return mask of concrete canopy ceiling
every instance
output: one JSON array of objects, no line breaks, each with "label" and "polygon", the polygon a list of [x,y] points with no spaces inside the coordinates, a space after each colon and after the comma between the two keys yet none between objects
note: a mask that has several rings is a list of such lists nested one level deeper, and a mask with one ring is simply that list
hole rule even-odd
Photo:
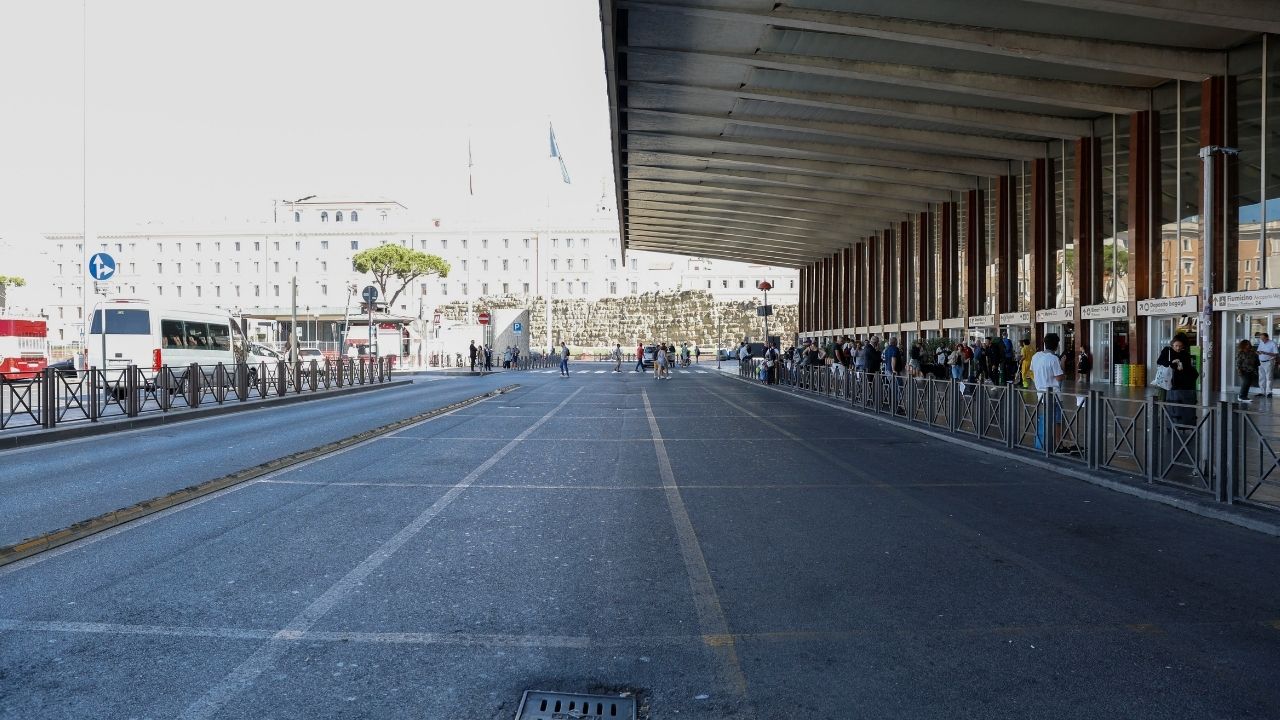
[{"label": "concrete canopy ceiling", "polygon": [[623,247],[800,267],[981,185],[984,178],[1018,172],[1023,162],[1048,156],[1051,143],[1087,135],[1092,118],[1149,109],[1152,89],[1172,80],[1197,81],[1226,71],[1226,50],[1265,32],[1280,32],[1280,11],[1272,0],[891,0],[600,0],[617,191]]}]

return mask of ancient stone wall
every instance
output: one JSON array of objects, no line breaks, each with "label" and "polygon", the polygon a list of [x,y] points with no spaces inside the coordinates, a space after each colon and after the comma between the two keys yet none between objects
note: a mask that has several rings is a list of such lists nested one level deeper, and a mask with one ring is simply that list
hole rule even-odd
[{"label": "ancient stone wall", "polygon": [[[732,346],[746,336],[758,341],[763,338],[763,318],[756,316],[756,303],[749,301],[716,301],[706,291],[679,291],[590,300],[560,299],[553,300],[553,340],[581,347],[608,347],[617,342],[629,347],[638,341],[679,343],[686,342],[708,348],[716,347],[718,337],[722,346]],[[510,308],[529,309],[529,337],[532,346],[539,346],[546,340],[544,300],[540,297],[490,296],[473,302],[476,311]],[[783,336],[784,342],[796,333],[797,307],[774,305],[774,315],[769,318],[769,334]],[[457,322],[465,320],[466,302],[454,302],[440,307],[444,317]]]}]

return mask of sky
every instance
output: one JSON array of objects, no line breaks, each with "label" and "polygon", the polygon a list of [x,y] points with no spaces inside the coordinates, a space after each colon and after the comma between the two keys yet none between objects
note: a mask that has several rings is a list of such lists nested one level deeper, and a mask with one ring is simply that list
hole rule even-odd
[{"label": "sky", "polygon": [[[531,224],[543,219],[550,198],[553,217],[567,218],[590,214],[604,192],[613,198],[612,165],[598,5],[594,0],[489,0],[469,2],[366,0],[225,0],[216,3],[169,0],[87,0],[87,21],[81,0],[0,0],[0,237],[21,238],[42,232],[80,230],[87,207],[91,233],[148,223],[269,221],[274,200],[314,195],[398,199],[419,219]],[[573,182],[565,187],[548,151],[547,122],[551,121]],[[474,163],[475,197],[467,196],[468,138]]]}]

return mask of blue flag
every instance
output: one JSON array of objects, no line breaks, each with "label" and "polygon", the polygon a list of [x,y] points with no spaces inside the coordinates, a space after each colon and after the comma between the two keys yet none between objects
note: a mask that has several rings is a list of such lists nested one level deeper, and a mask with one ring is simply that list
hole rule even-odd
[{"label": "blue flag", "polygon": [[550,128],[550,157],[558,159],[563,182],[567,184],[571,182],[564,158],[558,146],[555,135],[553,124]]}]

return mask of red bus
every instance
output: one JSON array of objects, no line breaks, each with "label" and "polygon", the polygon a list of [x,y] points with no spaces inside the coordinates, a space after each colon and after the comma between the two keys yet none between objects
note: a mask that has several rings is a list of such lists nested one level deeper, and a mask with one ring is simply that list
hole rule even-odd
[{"label": "red bus", "polygon": [[29,380],[40,374],[47,365],[48,349],[46,320],[38,318],[5,317],[0,317],[0,381]]}]

